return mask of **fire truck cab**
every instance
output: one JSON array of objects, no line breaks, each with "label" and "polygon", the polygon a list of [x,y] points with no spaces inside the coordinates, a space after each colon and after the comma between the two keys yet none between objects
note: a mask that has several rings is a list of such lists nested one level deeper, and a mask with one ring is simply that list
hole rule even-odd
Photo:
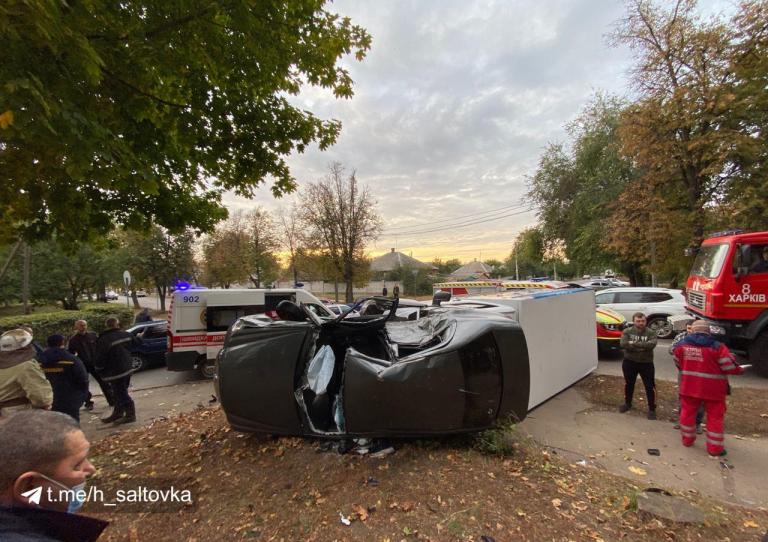
[{"label": "fire truck cab", "polygon": [[322,302],[309,292],[299,289],[193,289],[178,290],[173,293],[168,314],[166,365],[169,371],[184,371],[196,369],[206,378],[212,378],[215,374],[215,359],[223,344],[228,329],[238,318],[248,315],[260,315],[268,319],[278,319],[276,309],[279,302],[285,300],[304,304],[317,315],[331,318],[336,317]]},{"label": "fire truck cab", "polygon": [[709,321],[712,334],[742,356],[748,357],[757,372],[768,377],[768,232],[742,233],[738,230],[718,233],[704,240],[698,251],[686,284],[686,294],[687,308],[694,316]]}]

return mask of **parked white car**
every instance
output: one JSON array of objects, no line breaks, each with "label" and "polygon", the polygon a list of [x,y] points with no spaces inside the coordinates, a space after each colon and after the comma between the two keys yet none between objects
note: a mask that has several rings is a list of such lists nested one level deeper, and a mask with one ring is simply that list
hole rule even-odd
[{"label": "parked white car", "polygon": [[634,313],[641,312],[646,316],[649,328],[657,332],[659,338],[671,338],[674,334],[673,326],[667,319],[667,317],[685,313],[685,299],[681,291],[672,289],[647,287],[622,287],[602,290],[596,293],[595,297],[597,306],[611,309],[623,315],[630,323]]}]

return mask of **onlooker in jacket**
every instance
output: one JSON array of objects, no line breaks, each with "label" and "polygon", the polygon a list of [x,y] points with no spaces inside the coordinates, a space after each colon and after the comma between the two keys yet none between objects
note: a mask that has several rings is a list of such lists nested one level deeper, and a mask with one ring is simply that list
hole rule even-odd
[{"label": "onlooker in jacket", "polygon": [[[36,410],[29,410],[16,413],[0,422],[0,444],[4,457],[0,464],[0,541],[73,541],[90,542],[98,539],[109,522],[75,514],[82,504],[83,491],[87,477],[94,473],[94,468],[88,460],[89,443],[75,421],[70,417],[61,413]],[[33,491],[38,488],[43,488],[38,492]]]},{"label": "onlooker in jacket", "polygon": [[148,322],[152,321],[152,317],[149,312],[149,308],[143,308],[135,317],[134,324]]},{"label": "onlooker in jacket", "polygon": [[7,416],[17,410],[33,408],[50,408],[53,400],[52,388],[35,358],[35,350],[32,344],[32,335],[23,329],[17,329],[4,332],[0,338],[0,417]]},{"label": "onlooker in jacket", "polygon": [[128,423],[136,421],[135,405],[128,392],[131,375],[134,371],[129,348],[130,344],[136,344],[141,342],[139,338],[120,328],[120,323],[117,318],[111,317],[106,320],[106,328],[99,336],[96,344],[95,355],[95,367],[102,379],[110,383],[114,395],[115,405],[111,415],[101,420],[105,423]]},{"label": "onlooker in jacket", "polygon": [[48,348],[41,354],[43,371],[53,390],[53,401],[52,410],[67,414],[79,422],[79,410],[87,397],[89,380],[88,374],[82,361],[64,348],[65,339],[63,335],[55,334],[47,338]]},{"label": "onlooker in jacket", "polygon": [[[105,398],[110,407],[114,405],[113,394],[109,383],[103,380],[94,367],[95,347],[98,336],[93,332],[88,331],[88,323],[84,320],[77,320],[74,325],[75,334],[70,339],[68,345],[69,352],[78,356],[84,364],[87,372],[94,377],[100,387]],[[92,410],[94,405],[90,390],[87,395],[85,404],[87,409]]]},{"label": "onlooker in jacket", "polygon": [[624,330],[619,344],[624,351],[624,357],[622,368],[625,380],[625,402],[618,410],[623,413],[628,411],[631,407],[633,398],[634,388],[638,374],[640,375],[644,385],[648,402],[648,419],[656,420],[655,385],[655,369],[653,361],[653,351],[657,343],[657,334],[647,328],[645,314],[637,312],[632,316],[633,325]]},{"label": "onlooker in jacket", "polygon": [[726,398],[728,390],[728,374],[742,374],[744,370],[736,361],[734,356],[725,345],[715,340],[710,334],[709,324],[701,319],[692,323],[692,334],[683,339],[674,349],[674,356],[681,374],[680,395],[681,408],[680,417],[680,427],[683,446],[691,446],[695,443],[696,437],[694,424],[695,414],[701,403],[705,405],[707,420],[707,439],[706,444],[708,453],[713,456],[725,455],[724,440],[724,417],[726,410]]}]

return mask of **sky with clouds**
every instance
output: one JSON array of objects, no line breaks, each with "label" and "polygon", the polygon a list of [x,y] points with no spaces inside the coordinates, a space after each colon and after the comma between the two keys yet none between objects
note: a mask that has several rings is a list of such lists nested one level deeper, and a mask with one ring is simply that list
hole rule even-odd
[{"label": "sky with clouds", "polygon": [[[362,63],[350,58],[342,60],[355,82],[355,96],[350,100],[337,100],[325,91],[309,88],[294,101],[321,117],[341,120],[343,130],[335,146],[321,153],[316,147],[287,160],[300,186],[324,177],[330,162],[339,161],[370,189],[384,222],[384,232],[367,250],[373,257],[393,247],[424,261],[457,258],[463,261],[507,257],[517,232],[536,223],[536,213],[523,203],[527,177],[533,173],[547,143],[565,140],[565,127],[597,91],[628,96],[628,71],[631,64],[630,50],[610,46],[606,37],[625,12],[625,4],[618,0],[388,0],[384,2],[341,0],[327,6],[366,28],[373,38],[372,48]],[[266,187],[252,201],[229,195],[224,200],[231,211],[260,205],[272,211],[293,201],[293,195],[276,201]],[[703,14],[728,8],[716,0],[702,3]]]}]

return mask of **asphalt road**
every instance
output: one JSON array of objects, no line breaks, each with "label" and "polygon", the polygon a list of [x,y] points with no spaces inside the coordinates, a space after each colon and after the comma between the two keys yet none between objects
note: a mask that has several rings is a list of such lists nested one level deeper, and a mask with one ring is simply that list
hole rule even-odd
[{"label": "asphalt road", "polygon": [[[667,352],[672,340],[659,340],[659,344],[654,351],[655,374],[657,379],[671,381],[677,381],[677,369],[671,355]],[[733,387],[745,387],[768,390],[768,379],[758,375],[752,370],[748,369],[744,375],[730,377],[729,380]],[[599,360],[597,372],[599,374],[622,376],[622,358],[620,353],[613,357],[604,357]]]}]

